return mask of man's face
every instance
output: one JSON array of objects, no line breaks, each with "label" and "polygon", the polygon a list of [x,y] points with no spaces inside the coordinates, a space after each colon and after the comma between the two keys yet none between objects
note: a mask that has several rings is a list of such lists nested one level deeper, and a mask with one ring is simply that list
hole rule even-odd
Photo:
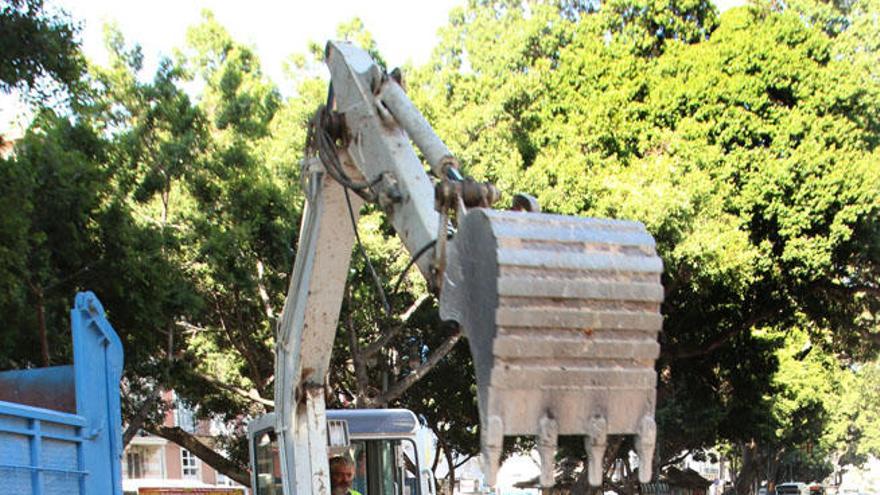
[{"label": "man's face", "polygon": [[333,495],[345,495],[351,487],[354,474],[354,467],[341,464],[331,467],[331,490]]}]

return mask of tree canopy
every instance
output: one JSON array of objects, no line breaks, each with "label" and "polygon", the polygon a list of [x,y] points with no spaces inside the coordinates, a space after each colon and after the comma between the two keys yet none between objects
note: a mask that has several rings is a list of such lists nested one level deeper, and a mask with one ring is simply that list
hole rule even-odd
[{"label": "tree canopy", "polygon": [[0,91],[7,93],[14,89],[26,90],[36,100],[46,98],[58,90],[57,86],[72,91],[78,83],[84,69],[84,58],[81,53],[77,36],[78,26],[61,10],[45,6],[43,0],[3,0],[0,4]]},{"label": "tree canopy", "polygon": [[[534,193],[546,212],[640,220],[654,236],[664,264],[664,319],[658,373],[658,468],[716,447],[737,460],[737,490],[746,493],[756,478],[773,479],[781,466],[820,476],[838,463],[859,462],[880,448],[876,426],[880,235],[880,94],[877,1],[757,3],[720,14],[708,1],[521,2],[480,0],[453,10],[429,63],[403,71],[409,94],[473,177],[492,181],[506,192]],[[66,66],[41,65],[42,52],[1,51],[29,61],[20,72],[0,76],[5,88],[33,85],[40,77],[56,78],[82,103],[66,114],[42,110],[12,156],[0,161],[0,310],[8,323],[0,332],[0,368],[61,362],[70,356],[65,315],[75,289],[96,291],[125,342],[126,423],[178,441],[235,479],[245,480],[246,456],[239,428],[209,446],[157,421],[164,406],[158,392],[169,388],[198,414],[236,425],[272,407],[274,333],[297,248],[296,234],[303,201],[299,173],[309,115],[326,97],[326,82],[315,74],[320,48],[292,58],[293,87],[287,98],[263,72],[254,49],[235,40],[209,11],[187,34],[187,44],[145,78],[142,50],[111,25],[106,30],[109,63],[80,73],[70,69],[82,59],[72,25],[46,16],[41,2],[12,2],[3,7],[0,23],[23,18],[39,28],[21,36],[53,39]],[[471,365],[458,331],[439,322],[433,301],[378,206],[366,206],[358,226],[363,247],[354,254],[328,384],[328,402],[335,407],[410,406],[433,428],[447,461],[475,454],[478,436]],[[381,51],[360,19],[341,25],[338,36],[355,40],[381,61]],[[627,493],[635,489],[631,475],[611,488]],[[628,460],[625,442],[613,456]]]}]

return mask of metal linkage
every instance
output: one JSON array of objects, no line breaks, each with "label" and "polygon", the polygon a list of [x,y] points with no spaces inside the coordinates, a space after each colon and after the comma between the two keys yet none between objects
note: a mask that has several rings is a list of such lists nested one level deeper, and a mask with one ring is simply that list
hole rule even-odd
[{"label": "metal linkage", "polygon": [[440,303],[441,318],[459,321],[467,334],[476,370],[482,431],[482,452],[489,483],[494,484],[504,435],[537,435],[542,464],[541,484],[553,485],[554,461],[558,435],[584,435],[589,458],[588,477],[594,487],[602,483],[602,462],[608,435],[636,435],[641,481],[649,481],[655,440],[654,416],[656,376],[653,364],[659,353],[657,335],[663,322],[659,311],[663,296],[660,278],[662,263],[655,253],[654,241],[640,223],[570,217],[546,214],[472,209],[460,223],[456,238],[450,243],[447,268]]},{"label": "metal linkage", "polygon": [[[640,223],[541,214],[534,198],[522,196],[513,201],[519,212],[500,212],[487,209],[498,196],[494,187],[461,178],[457,161],[392,77],[388,78],[366,53],[345,42],[328,43],[327,60],[333,83],[333,113],[317,122],[325,132],[312,133],[328,172],[341,183],[351,182],[383,207],[419,270],[440,293],[441,318],[457,321],[466,331],[476,369],[482,431],[482,449],[490,484],[494,484],[504,435],[538,435],[538,449],[543,459],[541,481],[546,486],[553,484],[554,458],[559,435],[583,435],[590,458],[588,470],[590,484],[601,484],[603,455],[608,435],[637,435],[636,448],[641,459],[640,480],[649,481],[656,433],[654,419],[656,374],[653,366],[659,352],[657,334],[662,326],[660,273],[663,265],[655,253],[654,241]],[[436,189],[411,145],[413,141],[440,182]],[[448,217],[453,209],[459,226],[455,239],[447,246]],[[360,173],[357,183],[341,172],[345,166]],[[322,347],[314,349],[325,361],[331,344],[322,341]],[[336,299],[331,318],[325,328],[334,328],[339,306]],[[284,391],[303,380],[299,378],[285,384]],[[309,312],[316,312],[312,304],[302,303]]]},{"label": "metal linkage", "polygon": [[[439,216],[434,209],[433,184],[411,145],[410,138],[415,141],[426,155],[437,161],[441,169],[451,154],[433,132],[412,104],[400,103],[407,98],[395,80],[387,77],[366,52],[347,42],[329,42],[326,49],[326,61],[331,74],[334,110],[344,118],[345,149],[341,152],[362,175],[366,183],[380,185],[387,182],[389,190],[385,195],[388,199],[383,206],[402,242],[411,254],[435,242],[437,236]],[[416,266],[427,279],[431,277],[431,255],[417,259]],[[398,101],[390,96],[391,111],[379,95],[386,93],[397,95]],[[408,129],[403,126],[404,121],[413,125]],[[384,194],[379,190],[379,200]]]},{"label": "metal linkage", "polygon": [[402,87],[395,80],[388,80],[382,86],[378,97],[380,102],[380,109],[388,109],[394,125],[400,125],[425,156],[435,176],[442,177],[446,168],[460,168],[457,160],[440,138],[435,134],[432,128],[412,102],[406,95]]}]

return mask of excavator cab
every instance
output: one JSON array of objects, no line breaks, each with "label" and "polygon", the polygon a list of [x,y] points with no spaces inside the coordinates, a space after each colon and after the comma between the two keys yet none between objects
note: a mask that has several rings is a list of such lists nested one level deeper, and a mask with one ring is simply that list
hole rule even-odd
[{"label": "excavator cab", "polygon": [[[401,409],[365,409],[361,410],[326,410],[327,424],[327,447],[328,457],[342,456],[354,462],[355,472],[352,489],[363,495],[435,495],[430,469],[423,468],[424,460],[419,448],[418,434],[419,424],[412,411]],[[282,477],[274,414],[270,413],[251,422],[248,429],[248,436],[252,470],[252,490],[255,495],[282,495]]]}]

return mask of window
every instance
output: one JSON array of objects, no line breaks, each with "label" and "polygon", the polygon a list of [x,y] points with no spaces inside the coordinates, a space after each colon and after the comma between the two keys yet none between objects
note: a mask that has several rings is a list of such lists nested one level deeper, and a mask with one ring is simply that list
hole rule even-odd
[{"label": "window", "polygon": [[133,449],[126,454],[126,474],[129,479],[136,478],[143,478],[143,461],[142,452]]},{"label": "window", "polygon": [[175,425],[187,432],[192,434],[195,433],[196,427],[196,423],[193,410],[181,402],[179,400],[175,405]]},{"label": "window", "polygon": [[257,486],[256,487],[256,495],[282,495],[282,487],[281,469],[276,435],[270,427],[254,436],[252,449],[254,453],[256,466],[254,466]]},{"label": "window", "polygon": [[188,479],[197,479],[199,474],[198,459],[189,451],[185,449],[181,449],[181,465],[183,478]]},{"label": "window", "polygon": [[230,487],[235,486],[234,482],[224,474],[218,472],[216,476],[216,486],[228,486]]}]

